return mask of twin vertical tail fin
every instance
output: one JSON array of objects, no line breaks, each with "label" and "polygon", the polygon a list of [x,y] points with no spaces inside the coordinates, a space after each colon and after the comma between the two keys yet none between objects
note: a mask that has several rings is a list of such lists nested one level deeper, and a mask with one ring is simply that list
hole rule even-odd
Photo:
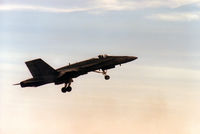
[{"label": "twin vertical tail fin", "polygon": [[41,58],[37,59],[25,62],[25,63],[27,66],[33,77],[34,78],[40,78],[44,76],[50,75],[54,75],[57,74],[57,71],[54,69],[49,65],[41,59],[39,59]]}]

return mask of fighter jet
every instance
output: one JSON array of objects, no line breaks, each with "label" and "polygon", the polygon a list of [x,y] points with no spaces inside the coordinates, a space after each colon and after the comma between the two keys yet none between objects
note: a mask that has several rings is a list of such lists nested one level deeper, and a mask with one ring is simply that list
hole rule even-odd
[{"label": "fighter jet", "polygon": [[33,77],[33,78],[28,79],[20,82],[21,83],[13,84],[15,85],[19,85],[22,87],[37,87],[46,84],[50,83],[54,83],[56,85],[60,84],[64,84],[64,87],[60,90],[64,93],[69,92],[72,90],[71,83],[73,82],[73,78],[77,78],[81,75],[87,74],[89,72],[103,73],[105,80],[109,80],[111,76],[107,75],[107,70],[110,69],[115,68],[116,65],[120,65],[137,59],[137,57],[133,56],[117,56],[99,55],[98,57],[79,62],[72,64],[56,69],[53,68],[40,58],[25,62],[27,66]]}]

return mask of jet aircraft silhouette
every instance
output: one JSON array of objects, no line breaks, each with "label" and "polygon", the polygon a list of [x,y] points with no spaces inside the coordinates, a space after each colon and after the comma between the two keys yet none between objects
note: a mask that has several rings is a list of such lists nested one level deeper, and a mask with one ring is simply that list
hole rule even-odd
[{"label": "jet aircraft silhouette", "polygon": [[107,75],[107,70],[110,69],[115,68],[116,65],[120,65],[124,63],[132,61],[137,59],[137,57],[133,56],[117,56],[99,55],[98,58],[93,58],[83,61],[72,64],[56,69],[53,68],[41,59],[40,58],[25,62],[27,66],[33,77],[33,78],[28,79],[20,82],[20,83],[13,85],[19,85],[22,87],[36,87],[49,83],[53,83],[56,85],[61,84],[65,84],[63,88],[60,90],[64,93],[72,91],[71,84],[73,82],[73,78],[75,78],[81,75],[87,74],[87,73],[92,71],[95,72],[104,74],[105,80],[109,80],[111,76]]}]

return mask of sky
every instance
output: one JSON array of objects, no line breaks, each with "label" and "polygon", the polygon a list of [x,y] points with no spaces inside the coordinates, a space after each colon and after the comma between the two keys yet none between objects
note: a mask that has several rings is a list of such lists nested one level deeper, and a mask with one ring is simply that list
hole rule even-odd
[{"label": "sky", "polygon": [[[140,134],[200,134],[200,128],[200,53],[200,0],[83,0],[0,0],[0,7],[0,123],[0,134],[45,134],[43,133],[53,134],[57,133],[64,134],[86,134],[90,133],[95,134],[109,133],[122,134],[131,134],[135,133]],[[111,77],[110,81],[105,81],[103,76],[92,72],[88,74],[75,79],[72,85],[72,92],[64,94],[60,91],[63,85],[48,84],[37,88],[22,88],[13,84],[32,77],[24,62],[30,60],[37,58],[41,58],[54,68],[58,68],[68,64],[94,57],[100,54],[138,56],[138,60],[119,66],[107,72]]]}]

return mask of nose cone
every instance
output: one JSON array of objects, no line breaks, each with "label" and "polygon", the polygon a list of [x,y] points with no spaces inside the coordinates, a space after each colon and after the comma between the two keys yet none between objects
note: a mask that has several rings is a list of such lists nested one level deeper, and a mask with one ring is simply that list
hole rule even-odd
[{"label": "nose cone", "polygon": [[121,64],[129,62],[137,59],[139,57],[133,56],[113,56],[113,59],[114,57],[117,64]]},{"label": "nose cone", "polygon": [[131,56],[127,56],[126,58],[127,62],[129,62],[137,59],[139,57]]}]

